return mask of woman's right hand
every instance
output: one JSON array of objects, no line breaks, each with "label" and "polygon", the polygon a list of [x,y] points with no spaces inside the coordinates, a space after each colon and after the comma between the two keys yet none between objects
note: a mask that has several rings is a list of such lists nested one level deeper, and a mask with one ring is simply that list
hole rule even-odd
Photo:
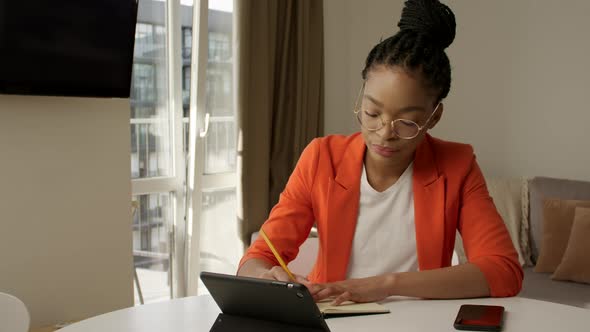
[{"label": "woman's right hand", "polygon": [[[289,276],[284,269],[280,266],[274,266],[260,275],[259,274],[259,278],[266,279],[275,280],[285,282],[292,282]],[[304,277],[299,275],[294,275],[295,279],[295,282],[300,283],[306,285],[306,286],[310,284],[308,280]]]}]

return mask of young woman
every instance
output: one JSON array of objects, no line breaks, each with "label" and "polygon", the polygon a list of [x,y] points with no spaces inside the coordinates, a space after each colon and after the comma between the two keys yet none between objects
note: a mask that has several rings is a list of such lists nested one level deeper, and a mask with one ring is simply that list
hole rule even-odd
[{"label": "young woman", "polygon": [[[306,284],[317,300],[335,296],[335,305],[347,300],[359,302],[376,301],[395,295],[429,298],[461,298],[491,296],[514,296],[520,291],[523,273],[508,233],[489,195],[471,146],[439,140],[426,133],[441,120],[444,107],[442,101],[450,91],[451,69],[445,50],[454,40],[456,27],[454,15],[448,7],[437,0],[408,0],[405,4],[397,33],[376,45],[369,53],[362,73],[363,83],[354,111],[362,132],[349,136],[329,136],[316,139],[305,149],[278,203],[273,209],[263,228],[283,257],[289,261],[295,258],[315,222],[318,229],[320,246],[316,263],[308,278],[297,276],[298,281]],[[288,277],[262,239],[258,239],[249,249],[241,261],[238,275],[287,281]],[[450,266],[456,230],[461,233],[469,262],[456,266]]]}]

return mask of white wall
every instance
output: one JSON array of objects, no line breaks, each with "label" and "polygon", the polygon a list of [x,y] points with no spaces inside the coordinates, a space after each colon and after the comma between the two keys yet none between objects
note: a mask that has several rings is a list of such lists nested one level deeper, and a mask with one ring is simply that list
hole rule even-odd
[{"label": "white wall", "polygon": [[130,209],[129,101],[118,99],[0,96],[0,291],[13,294],[24,301],[32,316],[32,327],[84,318],[133,305],[131,224]]},{"label": "white wall", "polygon": [[[586,98],[590,93],[590,19],[590,2],[585,0],[570,0],[566,2],[550,0],[521,0],[463,1],[446,1],[456,14],[458,26],[455,42],[447,51],[453,68],[453,80],[450,95],[446,101],[444,118],[432,133],[440,138],[473,144],[480,163],[487,174],[505,176],[530,176],[541,175],[586,180],[590,180],[590,109]],[[326,98],[325,133],[350,133],[358,129],[349,115],[360,81],[360,71],[365,57],[376,40],[397,31],[396,25],[404,1],[373,0],[364,5],[355,0],[324,0],[326,57]]]}]

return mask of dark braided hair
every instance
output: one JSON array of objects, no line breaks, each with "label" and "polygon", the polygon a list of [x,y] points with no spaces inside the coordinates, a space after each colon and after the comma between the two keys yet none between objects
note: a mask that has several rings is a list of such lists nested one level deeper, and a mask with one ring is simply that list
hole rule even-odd
[{"label": "dark braided hair", "polygon": [[450,8],[436,0],[406,0],[398,26],[400,30],[394,35],[382,41],[371,50],[367,57],[365,67],[362,72],[362,76],[365,80],[369,71],[374,67],[379,65],[394,66],[399,66],[412,71],[419,71],[428,87],[433,88],[438,92],[437,102],[445,98],[449,94],[451,79],[451,70],[449,60],[444,50],[452,43],[455,37],[456,24],[454,15]]}]

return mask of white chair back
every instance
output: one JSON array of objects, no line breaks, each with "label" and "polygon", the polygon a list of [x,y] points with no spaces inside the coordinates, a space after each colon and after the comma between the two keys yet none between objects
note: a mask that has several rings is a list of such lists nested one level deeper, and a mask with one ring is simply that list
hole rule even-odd
[{"label": "white chair back", "polygon": [[[289,269],[294,273],[306,277],[311,271],[316,261],[319,250],[319,239],[316,237],[311,237],[306,239],[299,249],[299,253],[297,257],[292,261],[288,265]],[[254,232],[251,236],[251,244],[255,241],[259,235],[259,232]]]},{"label": "white chair back", "polygon": [[20,299],[8,294],[0,292],[0,332],[28,332],[29,329],[30,319],[29,313],[24,303]]}]

